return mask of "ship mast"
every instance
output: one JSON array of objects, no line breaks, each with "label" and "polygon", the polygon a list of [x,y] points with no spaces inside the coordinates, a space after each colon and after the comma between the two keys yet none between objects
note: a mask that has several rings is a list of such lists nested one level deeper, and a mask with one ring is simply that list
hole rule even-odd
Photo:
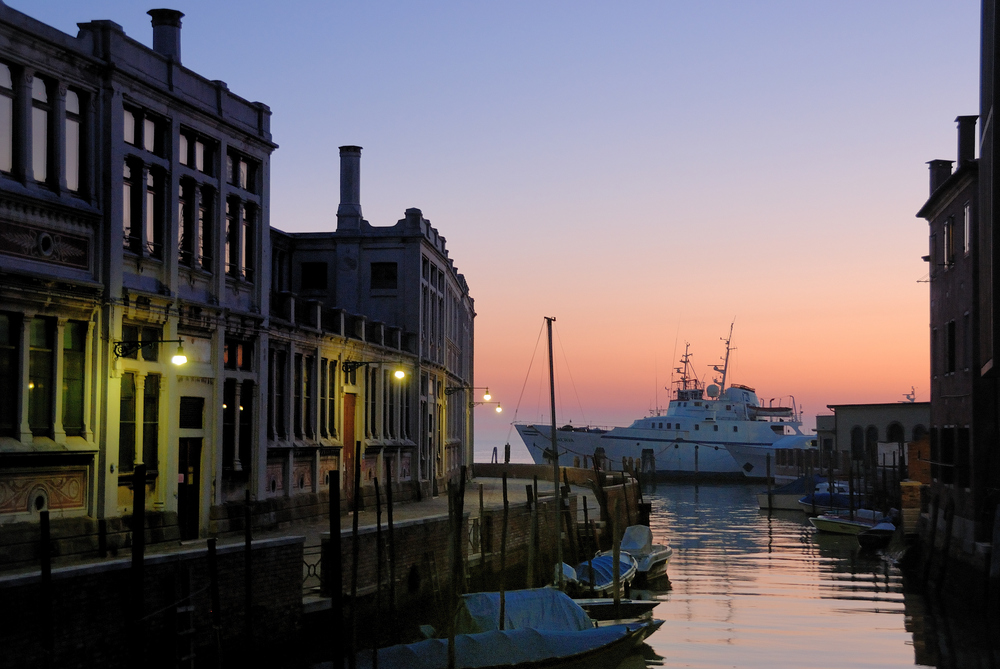
[{"label": "ship mast", "polygon": [[730,332],[727,338],[723,339],[725,343],[725,354],[723,367],[720,369],[718,365],[713,366],[714,372],[722,374],[721,380],[717,380],[720,386],[720,393],[726,390],[726,380],[728,369],[728,365],[731,349],[730,343],[731,345],[732,334],[734,326],[734,321],[731,325]]}]

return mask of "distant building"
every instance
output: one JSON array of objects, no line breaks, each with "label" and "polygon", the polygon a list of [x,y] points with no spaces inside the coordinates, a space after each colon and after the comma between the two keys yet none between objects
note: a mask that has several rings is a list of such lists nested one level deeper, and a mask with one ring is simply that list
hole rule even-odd
[{"label": "distant building", "polygon": [[[0,4],[0,525],[36,522],[43,509],[81,538],[65,550],[85,550],[99,532],[122,532],[120,519],[132,514],[133,487],[142,485],[155,540],[203,536],[229,530],[227,503],[241,503],[247,491],[273,524],[325,511],[332,480],[347,494],[357,465],[371,495],[373,478],[391,476],[402,497],[428,494],[472,457],[473,307],[467,284],[448,256],[444,239],[415,208],[395,226],[374,227],[362,220],[358,188],[360,148],[344,147],[343,196],[336,231],[310,234],[283,233],[270,227],[270,109],[238,97],[221,81],[207,79],[181,65],[181,12],[152,9],[153,49],[142,46],[111,21],[84,22],[75,38]],[[0,563],[15,561],[33,553],[0,543]],[[171,359],[181,348],[188,361],[178,367]],[[138,464],[145,465],[145,481],[133,480]],[[363,453],[360,463],[352,462],[357,441]]]},{"label": "distant building", "polygon": [[834,415],[820,415],[816,417],[817,442],[824,454],[832,452],[838,453],[837,461],[842,461],[841,453],[849,453],[851,461],[881,466],[892,466],[905,456],[904,444],[925,438],[930,420],[930,402],[897,402],[858,404],[827,405]]}]

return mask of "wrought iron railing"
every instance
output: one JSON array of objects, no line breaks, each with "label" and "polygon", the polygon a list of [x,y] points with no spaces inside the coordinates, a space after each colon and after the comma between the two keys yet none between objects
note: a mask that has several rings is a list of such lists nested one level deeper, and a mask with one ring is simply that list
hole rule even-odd
[{"label": "wrought iron railing", "polygon": [[322,564],[322,546],[307,547],[303,551],[303,582],[302,584],[303,594],[318,594],[321,592],[323,583]]}]

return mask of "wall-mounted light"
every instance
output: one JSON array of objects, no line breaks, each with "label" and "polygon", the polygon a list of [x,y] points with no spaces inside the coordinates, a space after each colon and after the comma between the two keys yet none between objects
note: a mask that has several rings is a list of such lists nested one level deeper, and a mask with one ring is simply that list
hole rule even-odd
[{"label": "wall-mounted light", "polygon": [[488,404],[496,404],[495,410],[498,414],[502,412],[502,408],[499,402],[470,402],[469,406],[472,408],[479,405]]},{"label": "wall-mounted light", "polygon": [[[340,363],[342,369],[345,374],[351,374],[361,367],[366,367],[372,365],[377,365],[386,364],[386,361],[351,361],[347,360]],[[398,364],[393,374],[396,379],[401,380],[406,377],[406,372],[400,364]]]},{"label": "wall-mounted light", "polygon": [[489,402],[492,398],[488,387],[476,387],[462,385],[458,386],[450,386],[445,389],[445,394],[450,395],[460,391],[481,389],[485,391],[483,397],[483,402]]},{"label": "wall-mounted light", "polygon": [[179,339],[177,340],[154,340],[150,341],[130,340],[123,340],[115,341],[113,347],[114,355],[116,359],[123,357],[132,357],[141,347],[149,345],[157,345],[165,343],[178,343],[178,350],[172,358],[173,365],[181,365],[187,363],[187,357],[184,352],[182,344],[183,340]]}]

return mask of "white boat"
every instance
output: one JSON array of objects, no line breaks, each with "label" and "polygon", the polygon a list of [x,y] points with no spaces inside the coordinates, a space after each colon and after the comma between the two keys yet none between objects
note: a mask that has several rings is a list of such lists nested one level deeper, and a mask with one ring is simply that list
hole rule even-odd
[{"label": "white boat", "polygon": [[[643,525],[634,525],[626,528],[621,541],[620,548],[621,552],[630,555],[636,562],[636,581],[648,581],[665,575],[673,550],[669,545],[653,544],[653,537],[650,529]],[[601,554],[610,554],[609,550]]]},{"label": "white boat", "polygon": [[[609,597],[614,595],[614,559],[611,551],[607,551],[598,554],[589,560],[583,561],[573,569],[564,563],[562,567],[565,580],[582,592],[591,592],[599,596]],[[623,590],[630,584],[637,574],[637,564],[636,559],[622,550],[619,556],[618,573],[619,589]]]},{"label": "white boat", "polygon": [[854,515],[852,519],[849,514],[825,514],[809,518],[809,522],[819,531],[831,533],[856,535],[873,528],[883,520],[883,514],[867,509],[859,509],[854,511]]},{"label": "white boat", "polygon": [[[802,509],[800,501],[806,493],[826,493],[831,491],[835,493],[848,494],[849,488],[845,482],[835,481],[831,485],[825,477],[814,476],[801,477],[785,485],[773,488],[771,492],[771,510],[792,510],[797,511]],[[767,491],[756,494],[759,508],[767,510],[769,502]]]},{"label": "white boat", "polygon": [[[728,365],[731,351],[731,329],[722,366],[713,366],[713,370],[721,376],[704,388],[693,371],[687,346],[679,369],[680,377],[666,411],[636,420],[628,427],[605,428],[564,426],[555,430],[560,466],[592,466],[595,457],[605,469],[621,469],[623,459],[632,459],[640,474],[666,478],[701,476],[715,478],[765,478],[767,457],[780,449],[815,449],[815,438],[802,432],[802,422],[792,397],[791,406],[762,406],[754,388],[739,384],[727,384]],[[552,426],[518,423],[515,427],[536,464],[551,464]]]}]

